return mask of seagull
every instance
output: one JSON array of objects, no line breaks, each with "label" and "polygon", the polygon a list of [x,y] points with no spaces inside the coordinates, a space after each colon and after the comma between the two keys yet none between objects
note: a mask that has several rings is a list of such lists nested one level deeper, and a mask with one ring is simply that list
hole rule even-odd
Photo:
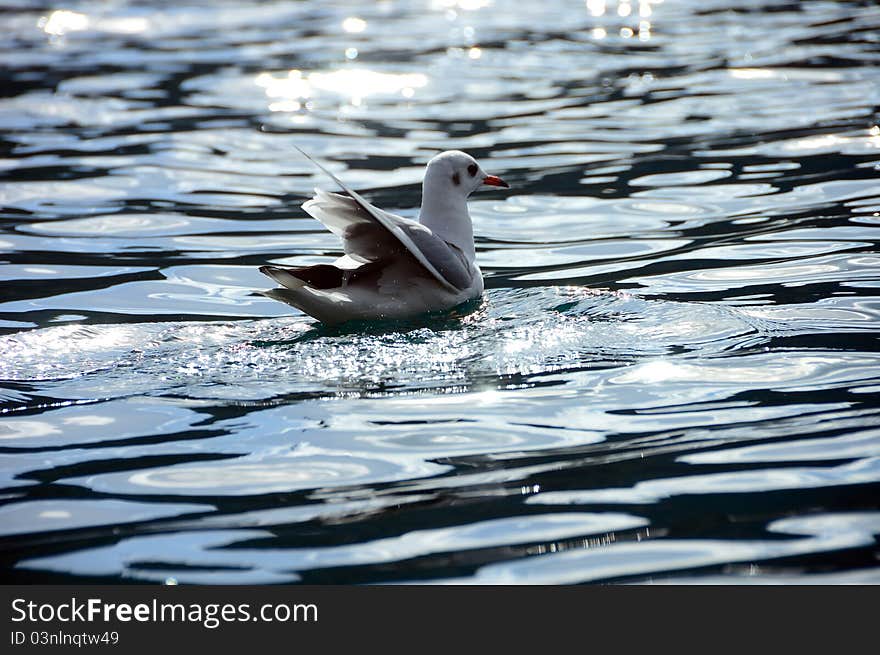
[{"label": "seagull", "polygon": [[347,195],[315,189],[315,196],[303,204],[304,210],[342,240],[344,254],[332,263],[302,267],[262,266],[259,270],[279,284],[280,288],[264,291],[264,295],[297,308],[327,325],[358,321],[406,319],[430,312],[447,310],[480,296],[484,288],[482,274],[476,262],[472,223],[467,206],[467,197],[482,185],[510,188],[500,177],[486,174],[472,156],[457,150],[442,152],[428,161],[423,184],[422,202],[418,222],[385,211],[371,204],[302,150],[297,149],[333,180]]}]

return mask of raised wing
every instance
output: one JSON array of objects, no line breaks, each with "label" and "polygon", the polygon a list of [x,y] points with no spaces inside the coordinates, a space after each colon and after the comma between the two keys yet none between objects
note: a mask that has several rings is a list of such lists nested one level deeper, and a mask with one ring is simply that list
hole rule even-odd
[{"label": "raised wing", "polygon": [[304,209],[334,232],[343,238],[346,254],[356,259],[372,262],[400,245],[408,252],[448,291],[456,293],[470,286],[471,276],[466,260],[460,251],[435,235],[422,225],[384,211],[372,205],[299,147],[295,146],[302,154],[338,184],[351,198],[316,190],[316,197],[303,205]]},{"label": "raised wing", "polygon": [[352,198],[321,190],[316,188],[314,197],[302,205],[307,213],[320,222],[329,230],[341,238],[344,251],[350,258],[359,263],[376,261],[391,256],[396,252],[404,252],[405,248],[398,239]]}]

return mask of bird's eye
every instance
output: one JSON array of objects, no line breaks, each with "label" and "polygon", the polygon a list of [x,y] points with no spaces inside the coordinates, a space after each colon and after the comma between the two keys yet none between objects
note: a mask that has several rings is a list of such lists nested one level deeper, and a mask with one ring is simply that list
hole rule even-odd
[{"label": "bird's eye", "polygon": [[467,170],[472,177],[476,175],[478,170],[478,166],[476,164],[473,164],[469,165]]},{"label": "bird's eye", "polygon": [[453,174],[451,179],[452,179],[453,184],[458,185],[460,184],[460,177],[458,173],[457,172]]}]

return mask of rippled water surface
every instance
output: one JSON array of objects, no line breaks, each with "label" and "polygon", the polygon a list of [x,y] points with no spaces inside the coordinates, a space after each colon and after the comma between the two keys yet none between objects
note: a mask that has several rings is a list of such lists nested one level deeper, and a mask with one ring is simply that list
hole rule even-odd
[{"label": "rippled water surface", "polygon": [[[874,2],[688,0],[320,2],[75,2],[56,5],[23,1],[4,6],[0,111],[0,275],[0,561],[5,582],[129,581],[203,583],[537,582],[880,582],[880,251],[880,11]],[[307,149],[385,210],[416,216],[423,165],[440,149],[465,149],[513,189],[476,193],[470,205],[487,289],[483,299],[452,314],[408,323],[328,327],[256,292],[272,285],[256,269],[264,263],[309,264],[337,257],[339,243],[299,208],[322,178],[294,147]]]}]

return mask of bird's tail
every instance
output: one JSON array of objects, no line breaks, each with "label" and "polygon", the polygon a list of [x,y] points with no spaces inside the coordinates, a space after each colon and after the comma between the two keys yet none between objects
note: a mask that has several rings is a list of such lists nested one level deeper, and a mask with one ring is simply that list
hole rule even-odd
[{"label": "bird's tail", "polygon": [[260,271],[278,283],[282,287],[260,292],[265,296],[292,306],[326,324],[332,324],[338,322],[333,311],[333,304],[327,292],[312,288],[307,281],[295,276],[290,269],[273,266],[262,266]]}]

